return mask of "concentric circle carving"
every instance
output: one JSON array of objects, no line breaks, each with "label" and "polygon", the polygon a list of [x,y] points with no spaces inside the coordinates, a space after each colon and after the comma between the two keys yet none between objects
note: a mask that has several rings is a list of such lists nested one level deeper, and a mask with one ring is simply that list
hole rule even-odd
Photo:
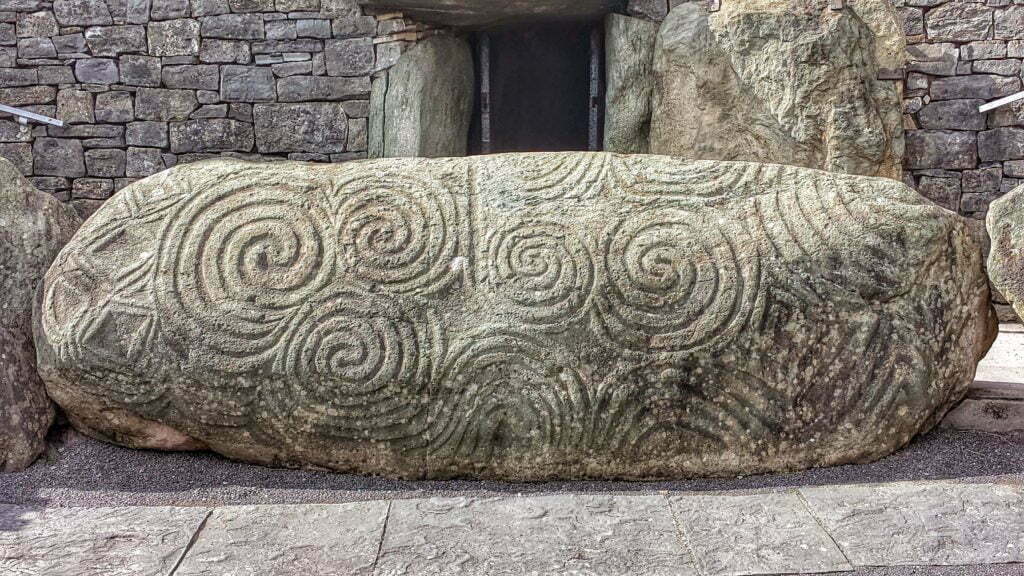
[{"label": "concentric circle carving", "polygon": [[503,303],[508,303],[519,318],[530,325],[545,327],[558,327],[579,320],[585,312],[593,288],[594,268],[591,256],[577,234],[557,223],[538,221],[519,221],[490,235],[487,258],[489,279]]},{"label": "concentric circle carving", "polygon": [[661,210],[636,215],[621,221],[609,230],[604,245],[604,272],[606,280],[600,291],[598,306],[601,332],[612,342],[629,350],[640,352],[686,352],[732,339],[745,325],[758,302],[759,264],[755,255],[741,255],[732,238],[739,232],[726,230],[724,222],[709,222],[690,212]]},{"label": "concentric circle carving", "polygon": [[460,217],[458,207],[450,192],[436,181],[418,178],[415,174],[400,174],[388,172],[379,174],[362,173],[355,178],[340,183],[342,202],[337,212],[339,236],[345,276],[361,282],[380,286],[393,293],[430,293],[447,285],[453,278],[453,261],[460,253],[459,235]]},{"label": "concentric circle carving", "polygon": [[298,307],[316,295],[333,279],[335,268],[335,230],[326,204],[313,185],[277,182],[263,186],[248,184],[216,186],[190,197],[169,219],[160,242],[160,271],[155,276],[156,298],[163,327],[177,343],[202,355],[211,368],[242,372],[257,367],[274,355],[290,320]]}]

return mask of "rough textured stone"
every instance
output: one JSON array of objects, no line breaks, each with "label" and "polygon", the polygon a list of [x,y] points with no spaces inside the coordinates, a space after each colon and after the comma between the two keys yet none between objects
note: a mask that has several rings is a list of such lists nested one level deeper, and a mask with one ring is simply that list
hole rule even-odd
[{"label": "rough textured stone", "polygon": [[959,59],[959,51],[956,45],[951,43],[941,43],[937,44],[915,44],[906,46],[909,59],[907,66],[908,71],[941,76],[952,76],[956,74],[956,70]]},{"label": "rough textured stone", "polygon": [[978,107],[986,102],[985,100],[977,99],[934,101],[924,106],[917,117],[921,128],[928,129],[969,130],[977,131],[986,129],[986,115],[978,112]]},{"label": "rough textured stone", "polygon": [[370,115],[376,125],[371,129],[370,157],[429,157],[464,156],[472,117],[474,80],[472,52],[466,40],[439,36],[420,42],[402,56],[397,64],[375,86],[378,113]]},{"label": "rough textured stone", "polygon": [[92,93],[78,90],[60,90],[57,96],[57,118],[63,121],[67,124],[72,124],[91,123],[95,122],[93,98]]},{"label": "rough textured stone", "polygon": [[1024,159],[1024,128],[1012,127],[1004,127],[978,133],[978,154],[982,161],[994,161]]},{"label": "rough textured stone", "polygon": [[113,21],[107,6],[104,0],[54,0],[53,5],[54,14],[61,25],[69,26],[110,25]]},{"label": "rough textured stone", "polygon": [[127,152],[126,165],[126,177],[135,178],[148,176],[164,170],[166,168],[160,148],[150,148],[130,147]]},{"label": "rough textured stone", "polygon": [[108,576],[161,576],[170,574],[187,547],[191,538],[210,511],[206,508],[188,507],[64,508],[39,509],[5,506],[0,509],[0,547],[5,553],[3,566],[13,574],[50,575],[75,573]]},{"label": "rough textured stone", "polygon": [[0,146],[0,157],[4,158],[16,166],[21,174],[26,175],[31,175],[33,167],[33,152],[31,144],[25,143],[2,143]]},{"label": "rough textured stone", "polygon": [[671,504],[686,542],[700,562],[703,573],[711,575],[825,573],[848,571],[852,568],[839,549],[806,508],[797,493],[784,493],[745,495],[697,495],[672,498]]},{"label": "rough textured stone", "polygon": [[94,149],[86,151],[84,155],[88,176],[111,178],[125,176],[126,158],[125,151],[117,149]]},{"label": "rough textured stone", "polygon": [[33,170],[35,175],[76,177],[85,176],[85,169],[82,145],[80,141],[60,138],[37,138],[34,143],[34,165]]},{"label": "rough textured stone", "polygon": [[221,66],[220,91],[220,98],[227,102],[260,102],[273,101],[276,97],[275,80],[272,70],[268,67],[255,67],[235,65]]},{"label": "rough textured stone", "polygon": [[934,168],[953,169],[967,169],[977,166],[978,150],[977,134],[970,132],[939,130],[913,130],[906,133],[906,166],[911,169],[930,169]]},{"label": "rough textured stone", "polygon": [[200,59],[202,62],[217,63],[224,63],[247,64],[252,60],[250,48],[248,42],[225,40],[203,39],[200,51]]},{"label": "rough textured stone", "polygon": [[170,145],[172,153],[216,151],[234,151],[247,152],[252,150],[254,142],[253,125],[228,119],[206,119],[177,123],[171,122],[169,131]]},{"label": "rough textured stone", "polygon": [[74,72],[77,79],[80,83],[95,84],[114,84],[118,82],[119,78],[119,71],[116,62],[110,59],[91,58],[76,61],[74,68]]},{"label": "rough textured stone", "polygon": [[[3,296],[3,304],[0,308],[0,471],[8,472],[23,469],[33,462],[45,447],[45,435],[55,415],[36,370],[35,350],[32,341],[32,311],[36,288],[57,253],[71,237],[80,222],[74,214],[54,197],[36,190],[10,162],[0,159],[0,292]],[[5,558],[10,556],[9,550],[5,550]]]},{"label": "rough textured stone", "polygon": [[[36,342],[46,389],[81,431],[126,445],[169,449],[202,446],[249,461],[418,477],[659,477],[763,472],[868,460],[888,454],[937,422],[962,397],[996,330],[979,248],[964,222],[898,182],[781,166],[588,153],[372,161],[316,167],[286,162],[263,164],[221,160],[181,166],[123,189],[86,223],[46,276]],[[172,152],[185,150],[172,123]],[[228,119],[195,122],[197,132]]]},{"label": "rough textured stone", "polygon": [[912,483],[877,486],[848,486],[839,491],[832,487],[800,488],[801,492],[812,511],[852,563],[859,566],[912,565],[933,566],[1024,562],[1024,532],[1021,520],[1024,516],[1024,498],[1019,491],[1009,486],[944,483]]},{"label": "rough textured stone", "polygon": [[632,153],[645,153],[649,151],[651,112],[651,100],[654,86],[653,65],[654,48],[657,39],[658,25],[650,21],[613,14],[608,16],[605,22],[606,46],[606,81],[604,150],[609,152]]},{"label": "rough textured stone", "polygon": [[139,119],[159,121],[184,120],[199,106],[194,92],[187,90],[180,90],[141,88],[136,93],[136,115]]},{"label": "rough textured stone", "polygon": [[180,576],[210,576],[228,574],[273,574],[277,576],[308,576],[325,568],[329,573],[359,576],[371,576],[379,548],[389,507],[388,501],[335,505],[293,505],[250,507],[228,507],[215,510],[175,575]]},{"label": "rough textured stone", "polygon": [[620,2],[613,0],[392,0],[360,0],[360,4],[369,8],[386,12],[397,11],[417,20],[455,26],[467,26],[478,27],[541,19],[581,19],[604,16],[619,6]]},{"label": "rough textured stone", "polygon": [[98,122],[109,123],[120,123],[129,122],[134,118],[133,101],[132,96],[129,92],[115,91],[111,92],[100,93],[96,96],[95,107],[95,117]]},{"label": "rough textured stone", "polygon": [[[867,175],[902,176],[903,141],[900,93],[893,82],[878,80],[879,69],[902,67],[902,57],[874,50],[872,29],[851,11],[793,10],[788,3],[749,6],[744,3],[724,2],[720,11],[709,14],[700,3],[685,3],[672,10],[660,29],[654,58],[655,84],[650,149],[652,153],[702,159],[765,161]],[[899,30],[890,8],[894,35]]]},{"label": "rough textured stone", "polygon": [[220,81],[218,67],[214,65],[180,65],[163,67],[162,73],[164,85],[169,88],[200,90],[218,90]]},{"label": "rough textured stone", "polygon": [[121,83],[131,86],[159,87],[161,83],[161,59],[157,57],[134,55],[130,56],[124,56],[119,59],[120,69],[120,79]]},{"label": "rough textured stone", "polygon": [[962,42],[974,40],[985,40],[992,37],[993,29],[993,10],[981,3],[958,1],[953,1],[929,11],[926,17],[926,30],[930,41],[945,42]]},{"label": "rough textured stone", "polygon": [[246,14],[226,14],[201,18],[201,33],[204,38],[234,39],[241,40],[263,39],[265,35],[263,18],[258,15]]},{"label": "rough textured stone", "polygon": [[355,38],[351,39],[331,40],[325,41],[324,50],[326,61],[327,73],[332,76],[361,76],[371,74],[374,70],[375,56],[373,44],[373,40],[369,38]]},{"label": "rough textured stone", "polygon": [[1024,214],[1024,186],[1021,186],[991,203],[986,218],[986,225],[991,242],[991,247],[988,257],[988,274],[994,285],[1014,308],[1018,315],[1024,314],[1024,223],[1021,218]]},{"label": "rough textured stone", "polygon": [[450,559],[439,573],[486,574],[574,574],[613,575],[642,574],[654,576],[697,576],[699,572],[691,555],[682,552],[671,514],[662,497],[640,496],[550,496],[522,498],[439,498],[428,500],[397,500],[393,502],[377,564],[377,574],[436,574],[440,558]]},{"label": "rough textured stone", "polygon": [[348,132],[348,120],[341,103],[307,103],[305,104],[257,104],[254,108],[256,147],[262,153],[306,152],[336,153],[346,151]]},{"label": "rough textured stone", "polygon": [[92,56],[118,56],[125,53],[144,53],[147,49],[146,29],[142,26],[124,26],[90,27],[85,32],[85,38]]},{"label": "rough textured stone", "polygon": [[964,99],[988,99],[997,98],[1009,95],[1020,89],[1020,80],[1016,78],[1008,78],[995,75],[984,75],[976,74],[974,75],[934,79],[931,84],[930,95],[933,100]]},{"label": "rough textured stone", "polygon": [[149,53],[154,56],[166,56],[195,55],[199,54],[200,38],[200,22],[190,19],[178,19],[150,23],[147,28],[149,45]]},{"label": "rough textured stone", "polygon": [[59,35],[59,27],[52,11],[40,11],[32,13],[20,13],[17,17],[17,37],[50,37]]},{"label": "rough textured stone", "polygon": [[365,77],[353,78],[313,76],[297,76],[280,79],[277,83],[277,93],[279,102],[299,102],[324,100],[331,101],[365,98],[370,95],[371,87],[369,79]]}]

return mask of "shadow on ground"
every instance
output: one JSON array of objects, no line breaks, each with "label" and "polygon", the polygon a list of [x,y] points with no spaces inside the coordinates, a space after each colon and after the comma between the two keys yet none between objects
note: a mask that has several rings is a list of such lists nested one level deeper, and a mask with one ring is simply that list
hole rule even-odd
[{"label": "shadow on ground", "polygon": [[448,481],[402,481],[316,471],[274,469],[230,461],[211,453],[166,453],[130,450],[92,440],[64,426],[51,433],[51,447],[46,456],[25,472],[0,475],[0,503],[57,506],[193,505],[288,503],[325,503],[412,497],[563,493],[643,493],[758,489],[794,486],[1022,475],[1014,481],[1024,480],[1024,435],[1003,436],[977,432],[936,430],[914,441],[908,448],[877,463],[818,469],[792,474],[660,482],[618,482],[596,481],[513,483],[462,480]]}]

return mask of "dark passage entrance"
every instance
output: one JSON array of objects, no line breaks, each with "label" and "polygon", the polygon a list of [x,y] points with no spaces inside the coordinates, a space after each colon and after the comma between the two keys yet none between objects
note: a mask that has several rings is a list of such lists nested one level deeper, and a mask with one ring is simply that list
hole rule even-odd
[{"label": "dark passage entrance", "polygon": [[576,23],[534,24],[527,27],[503,28],[477,34],[478,97],[470,144],[471,153],[593,150],[600,149],[603,99],[603,30],[599,23]]}]

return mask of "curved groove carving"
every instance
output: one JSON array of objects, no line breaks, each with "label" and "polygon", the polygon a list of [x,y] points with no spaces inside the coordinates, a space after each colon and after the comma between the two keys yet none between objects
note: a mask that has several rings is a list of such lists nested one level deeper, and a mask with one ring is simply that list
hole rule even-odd
[{"label": "curved groove carving", "polygon": [[89,220],[47,273],[39,316],[39,367],[50,393],[76,421],[126,444],[153,447],[153,434],[136,422],[157,422],[231,457],[279,465],[314,465],[347,471],[417,477],[478,476],[523,479],[562,477],[672,477],[786,470],[879,457],[907,443],[961,397],[995,327],[977,247],[963,223],[895,182],[778,166],[591,154],[543,154],[432,160],[376,161],[318,167],[289,162],[262,166],[223,160],[182,166],[124,189]]}]

